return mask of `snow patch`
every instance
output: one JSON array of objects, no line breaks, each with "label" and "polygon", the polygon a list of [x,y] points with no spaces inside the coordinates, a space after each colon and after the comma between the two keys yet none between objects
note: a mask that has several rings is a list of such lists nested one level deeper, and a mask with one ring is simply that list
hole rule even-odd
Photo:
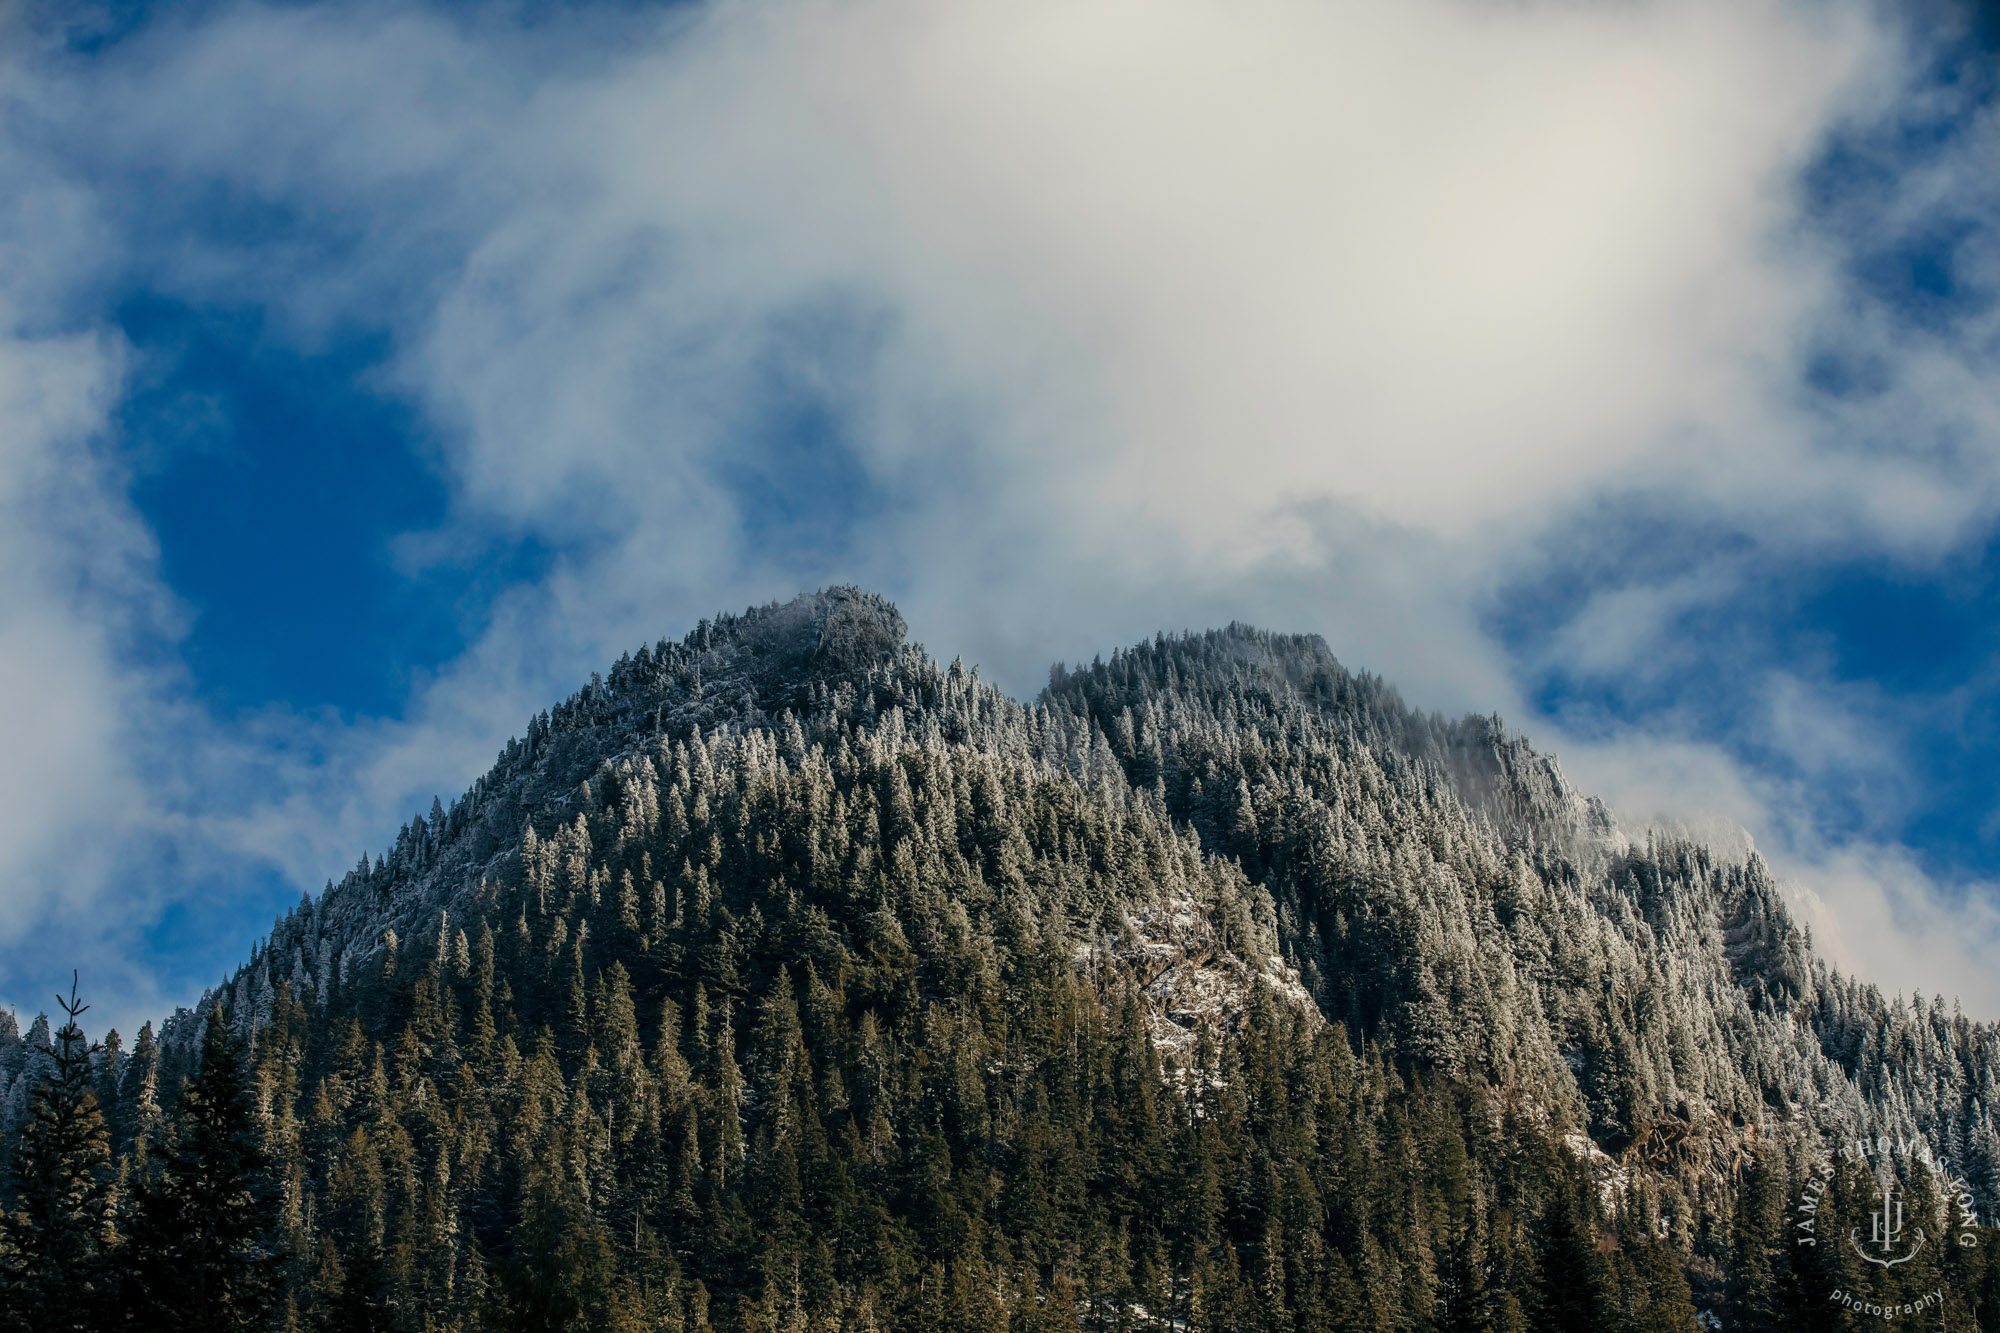
[{"label": "snow patch", "polygon": [[1149,1034],[1164,1063],[1174,1066],[1192,1065],[1203,1033],[1218,1037],[1241,1030],[1258,987],[1264,988],[1280,1006],[1293,1010],[1313,1031],[1326,1021],[1293,966],[1276,956],[1265,957],[1260,966],[1227,946],[1209,913],[1192,898],[1176,894],[1127,912],[1095,942],[1077,945],[1073,960],[1081,967],[1112,967],[1133,978],[1147,1007]]}]

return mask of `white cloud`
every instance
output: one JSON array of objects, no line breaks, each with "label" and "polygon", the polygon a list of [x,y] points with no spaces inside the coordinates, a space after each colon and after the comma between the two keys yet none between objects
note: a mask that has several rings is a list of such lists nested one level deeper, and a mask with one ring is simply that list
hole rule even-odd
[{"label": "white cloud", "polygon": [[175,835],[174,794],[151,782],[145,768],[160,738],[184,722],[161,669],[136,663],[133,649],[173,614],[151,579],[151,543],[141,524],[119,498],[102,446],[108,409],[120,386],[121,356],[117,343],[97,336],[24,333],[0,294],[0,756],[0,1003],[45,1007],[58,972],[73,964],[88,969],[98,1009],[127,1027],[159,999],[155,980],[132,953],[133,930],[159,902],[157,875],[134,876],[161,841]]},{"label": "white cloud", "polygon": [[108,94],[128,107],[127,153],[311,208],[365,237],[360,263],[309,268],[299,296],[243,272],[239,253],[178,257],[182,282],[238,282],[307,320],[408,250],[411,234],[466,244],[401,312],[412,322],[411,383],[459,433],[457,459],[472,500],[533,523],[572,523],[565,484],[614,476],[688,512],[712,507],[704,468],[741,427],[741,393],[775,319],[814,302],[845,302],[882,316],[874,379],[854,392],[866,457],[884,484],[921,486],[940,447],[971,453],[1011,507],[1047,506],[1120,542],[1126,526],[1161,522],[1199,559],[1252,564],[1289,540],[1272,514],[1300,500],[1332,499],[1393,523],[1447,535],[1548,510],[1647,459],[1710,469],[1766,431],[1789,462],[1799,443],[1764,400],[1827,276],[1814,257],[1786,249],[1795,174],[1830,122],[1879,92],[1880,43],[1852,12],[1765,4],[1533,5],[1504,10],[1438,0],[1406,5],[1037,3],[1000,7],[792,2],[701,10],[601,66],[529,80],[505,48],[444,24],[380,9],[358,16],[245,10],[135,58]]},{"label": "white cloud", "polygon": [[[150,540],[108,486],[102,432],[122,379],[122,350],[117,340],[61,320],[61,305],[71,285],[89,271],[88,255],[105,237],[91,195],[43,168],[8,135],[0,135],[0,755],[0,936],[7,953],[73,935],[77,924],[117,903],[113,889],[122,848],[145,834],[150,816],[129,752],[135,705],[142,693],[124,659],[136,627],[157,621],[166,609],[144,595]],[[38,91],[15,56],[0,54],[0,116],[16,134],[33,132]],[[15,970],[0,971],[0,1001],[30,1001]],[[123,965],[118,984],[143,992],[144,981]],[[12,37],[8,16],[0,15],[0,35]]]},{"label": "white cloud", "polygon": [[1739,590],[1746,576],[1737,562],[1710,559],[1691,571],[1656,582],[1621,583],[1594,593],[1559,629],[1538,656],[1541,666],[1591,676],[1652,680],[1683,668],[1702,656],[1708,646],[1679,637],[1677,621],[1689,612],[1721,601]]},{"label": "white cloud", "polygon": [[[419,563],[468,530],[527,533],[565,552],[543,584],[508,595],[479,644],[415,688],[403,719],[345,723],[304,713],[221,726],[174,703],[174,683],[125,666],[88,605],[42,583],[20,623],[78,637],[63,715],[98,728],[36,800],[109,782],[122,746],[155,758],[177,746],[181,806],[139,794],[134,806],[211,864],[272,862],[307,884],[345,864],[433,791],[462,785],[525,714],[621,649],[714,609],[850,577],[896,592],[922,638],[1029,692],[1052,656],[1083,656],[1163,628],[1241,619],[1326,633],[1342,656],[1390,676],[1423,705],[1528,715],[1513,661],[1482,621],[1493,596],[1550,544],[1589,555],[1591,499],[1636,487],[1745,533],[1754,551],[1660,584],[1610,587],[1537,652],[1585,673],[1646,673],[1684,651],[1661,628],[1800,549],[1942,550],[2000,502],[1990,347],[1964,335],[1914,342],[1851,304],[1838,253],[1801,228],[1798,174],[1833,126],[1878,113],[1897,89],[1902,54],[1859,4],[1571,3],[1039,0],[1001,6],[781,0],[704,7],[619,31],[520,33],[407,7],[235,8],[168,24],[94,64],[55,64],[36,105],[73,131],[104,189],[147,189],[169,214],[200,191],[282,209],[297,225],[272,239],[205,241],[186,216],[127,229],[31,298],[39,310],[116,272],[201,300],[258,303],[291,338],[386,324],[399,348],[392,379],[436,424],[454,492],[454,524],[403,547]],[[760,537],[738,474],[766,471],[764,401],[780,370],[831,415],[868,503],[853,531],[810,551]],[[1670,720],[1594,747],[1615,796],[1792,827],[1764,781],[1675,734]],[[1778,675],[1752,685],[1771,743],[1840,773],[1893,767],[1882,755],[1830,750],[1826,700]],[[1796,373],[1830,316],[1891,387],[1834,415],[1800,406]],[[0,239],[39,257],[95,206],[73,189]],[[94,477],[89,502],[132,541],[113,478]],[[1956,198],[1972,178],[1941,163],[1920,188]],[[103,378],[80,399],[79,431],[102,419]],[[107,343],[60,344],[110,376]],[[157,599],[140,559],[121,596]],[[0,662],[23,671],[46,654],[5,644]],[[131,699],[155,700],[167,723],[135,723]],[[20,847],[57,846],[25,820]]]},{"label": "white cloud", "polygon": [[0,589],[0,734],[6,737],[7,762],[0,766],[0,881],[14,890],[0,895],[0,930],[20,931],[47,902],[53,867],[36,863],[63,849],[63,859],[90,848],[85,830],[115,814],[129,796],[129,774],[121,752],[124,692],[108,627],[92,611],[95,570],[73,558],[86,541],[116,545],[131,538],[117,514],[99,507],[87,447],[115,382],[115,358],[91,338],[13,339],[0,337]]},{"label": "white cloud", "polygon": [[1820,856],[1780,865],[1795,915],[1812,930],[1816,949],[1850,975],[1860,977],[1896,994],[1957,999],[1971,1017],[1986,1019],[2000,1013],[2000,978],[1991,963],[2000,947],[2000,911],[1993,906],[2000,887],[1985,881],[1953,887],[1942,886],[1899,847],[1873,844],[1832,849]]},{"label": "white cloud", "polygon": [[820,292],[855,292],[893,312],[868,450],[890,478],[926,452],[939,399],[977,414],[963,444],[1044,504],[1052,474],[1114,548],[1128,525],[1164,522],[1196,558],[1240,565],[1270,553],[1272,513],[1298,499],[1332,498],[1393,522],[1442,533],[1547,509],[1694,431],[1761,429],[1762,374],[1817,279],[1771,257],[1792,174],[1852,86],[1861,30],[1802,21],[1779,6],[1545,6],[1498,12],[1457,4],[1221,6],[1186,0],[1172,5],[784,6],[713,10],[709,21],[610,77],[537,104],[530,140],[551,143],[580,192],[510,220],[497,264],[482,250],[435,333],[443,384],[489,388],[453,362],[467,301],[482,329],[530,319],[538,350],[555,332],[542,318],[612,279],[602,263],[658,249],[668,257],[621,272],[627,293],[555,322],[563,334],[647,351],[709,341]]},{"label": "white cloud", "polygon": [[[1974,1018],[2000,1016],[2000,977],[1991,966],[2000,942],[2000,884],[1982,880],[1942,881],[1884,833],[1904,811],[1913,780],[1896,756],[1867,748],[1882,729],[1854,725],[1850,700],[1793,687],[1745,722],[1759,745],[1771,733],[1803,728],[1809,739],[1787,755],[1808,771],[1798,777],[1753,768],[1715,745],[1674,736],[1672,722],[1646,729],[1623,728],[1589,741],[1549,734],[1568,775],[1581,789],[1603,798],[1632,837],[1647,829],[1698,840],[1734,860],[1758,851],[1779,879],[1795,917],[1811,931],[1817,952],[1838,968],[1893,993],[1957,997]],[[1834,826],[1823,817],[1826,785],[1864,784],[1868,819]]]}]

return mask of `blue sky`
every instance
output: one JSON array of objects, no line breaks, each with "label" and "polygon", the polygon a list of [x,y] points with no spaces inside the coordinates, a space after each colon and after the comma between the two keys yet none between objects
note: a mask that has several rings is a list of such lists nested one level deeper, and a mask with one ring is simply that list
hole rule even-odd
[{"label": "blue sky", "polygon": [[31,5],[0,20],[0,723],[16,744],[0,794],[0,1000],[32,1010],[73,963],[121,1024],[196,998],[290,904],[478,773],[525,718],[625,649],[720,609],[850,579],[896,596],[927,645],[1028,695],[1054,659],[1229,618],[1315,632],[1428,707],[1502,712],[1640,830],[1661,819],[1749,831],[1839,961],[1896,989],[1944,987],[2000,1017],[2000,816],[1988,774],[2000,735],[2000,178],[1991,11],[1750,0],[1489,5],[1097,0],[995,7],[777,0],[737,6]]}]

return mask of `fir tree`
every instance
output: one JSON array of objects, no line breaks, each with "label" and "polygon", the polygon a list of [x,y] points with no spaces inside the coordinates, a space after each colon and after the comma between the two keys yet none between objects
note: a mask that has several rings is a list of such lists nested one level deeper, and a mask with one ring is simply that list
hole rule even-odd
[{"label": "fir tree", "polygon": [[172,1140],[161,1149],[157,1174],[138,1185],[127,1263],[131,1291],[125,1307],[129,1326],[146,1330],[185,1330],[189,1333],[229,1333],[270,1328],[279,1308],[279,1255],[275,1250],[275,1208],[244,1073],[242,1044],[217,1003],[208,1014],[199,1067],[182,1092],[174,1114]]},{"label": "fir tree", "polygon": [[1605,1313],[1605,1265],[1598,1248],[1593,1215],[1584,1196],[1584,1184],[1567,1176],[1559,1178],[1544,1219],[1540,1260],[1539,1313],[1537,1327],[1547,1333],[1598,1333]]},{"label": "fir tree", "polygon": [[35,1332],[97,1329],[106,1315],[112,1272],[107,1258],[112,1235],[109,1201],[111,1170],[109,1137],[92,1088],[92,1057],[99,1049],[87,1039],[78,1019],[90,1007],[79,1002],[74,981],[69,997],[56,997],[66,1021],[52,1038],[52,1069],[33,1090],[11,1159],[15,1207],[0,1217],[0,1326]]},{"label": "fir tree", "polygon": [[[195,1145],[223,1141],[243,1223],[216,1250],[231,1273],[285,1244],[302,1258],[265,1267],[283,1299],[241,1303],[314,1329],[622,1328],[725,1333],[1142,1327],[1149,1316],[1184,1330],[1685,1330],[1695,1295],[1738,1323],[1725,1297],[1797,1278],[1768,1226],[1786,1181],[1735,1169],[1744,1148],[1872,1117],[1885,1133],[1936,1134],[1982,1191],[2000,1163],[2000,1035],[1929,1004],[1893,1003],[1813,961],[1761,862],[1729,864],[1690,844],[1631,844],[1498,720],[1424,716],[1308,640],[1243,629],[1159,639],[1053,678],[1030,706],[908,647],[887,604],[840,589],[644,650],[532,724],[460,801],[412,824],[390,851],[284,918],[229,987],[231,1022],[183,1013],[141,1033],[116,1083],[118,1168],[135,1193],[134,1316],[219,1265],[188,1255]],[[1938,1265],[1960,1311],[1992,1311],[2000,1269]],[[0,1014],[0,1076],[48,1061],[45,1024],[24,1043]],[[226,1096],[215,1085],[231,1023],[257,1043]]]}]

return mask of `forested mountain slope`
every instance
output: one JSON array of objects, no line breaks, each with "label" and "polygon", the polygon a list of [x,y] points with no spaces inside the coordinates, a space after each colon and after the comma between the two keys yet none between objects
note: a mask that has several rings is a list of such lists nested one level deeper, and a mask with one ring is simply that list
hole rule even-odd
[{"label": "forested mountain slope", "polygon": [[[1815,958],[1761,862],[1731,863],[1687,842],[1635,842],[1498,719],[1424,716],[1317,640],[1241,628],[1153,640],[1052,678],[1027,706],[909,645],[893,606],[840,588],[716,621],[633,654],[532,724],[473,788],[286,917],[213,1002],[244,1054],[277,1277],[269,1317],[293,1327],[742,1328],[1142,1327],[1349,1329],[1691,1328],[1697,1306],[1728,1328],[1845,1327],[1826,1290],[1856,1280],[1825,1251],[1791,1244],[1788,1202],[1830,1146],[1862,1134],[1929,1143],[1945,1174],[1909,1179],[1919,1214],[1954,1175],[1989,1209],[2000,1174],[1993,1110],[2000,1031],[1838,976]],[[180,1089],[201,1064],[208,1005],[94,1057],[90,1074],[118,1162],[100,1288],[117,1289],[121,1223],[175,1129]],[[1951,1315],[2000,1319],[1993,1246],[1935,1247],[1892,1273],[1897,1292],[1947,1291]],[[45,1022],[24,1038],[0,1025],[0,1093],[11,1151],[53,1056]]]}]

